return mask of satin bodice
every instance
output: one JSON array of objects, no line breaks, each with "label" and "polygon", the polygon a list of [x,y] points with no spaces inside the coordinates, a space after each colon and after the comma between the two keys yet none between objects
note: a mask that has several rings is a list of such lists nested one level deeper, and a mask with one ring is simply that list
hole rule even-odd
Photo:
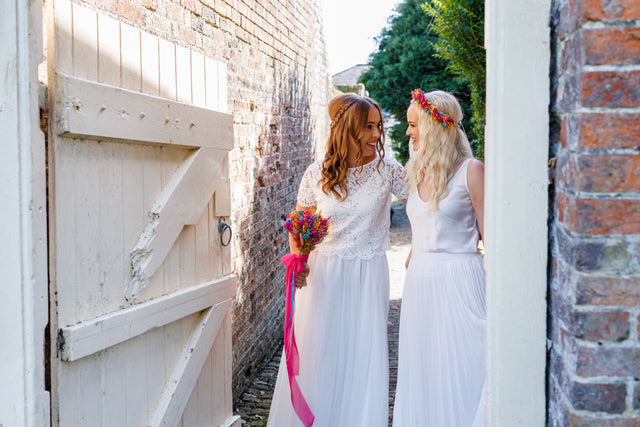
[{"label": "satin bodice", "polygon": [[411,222],[412,234],[412,249],[414,253],[423,252],[468,253],[477,253],[477,246],[479,235],[476,216],[472,204],[467,182],[467,171],[470,159],[466,159],[449,181],[445,197],[439,202],[437,211],[427,213],[426,204],[421,199],[416,188],[410,193],[407,202],[407,214]]}]

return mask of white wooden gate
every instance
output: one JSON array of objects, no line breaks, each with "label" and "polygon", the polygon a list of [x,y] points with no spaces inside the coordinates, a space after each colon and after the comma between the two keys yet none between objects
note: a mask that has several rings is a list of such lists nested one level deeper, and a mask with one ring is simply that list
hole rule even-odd
[{"label": "white wooden gate", "polygon": [[226,112],[226,68],[221,63],[66,0],[49,1],[48,51],[50,112],[49,179],[50,228],[51,323],[57,345],[51,355],[52,424],[63,426],[202,426],[239,425],[239,418],[232,416],[231,385],[231,329],[229,309],[235,294],[236,277],[230,274],[230,250],[221,244],[218,224],[230,215],[227,153],[233,147],[232,118]]}]

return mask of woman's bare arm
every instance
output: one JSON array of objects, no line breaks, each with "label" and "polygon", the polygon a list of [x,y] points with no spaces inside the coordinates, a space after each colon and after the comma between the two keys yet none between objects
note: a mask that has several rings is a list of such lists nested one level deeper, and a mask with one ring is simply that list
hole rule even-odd
[{"label": "woman's bare arm", "polygon": [[468,170],[467,181],[472,204],[478,223],[481,239],[484,237],[484,163],[474,159],[469,163]]}]

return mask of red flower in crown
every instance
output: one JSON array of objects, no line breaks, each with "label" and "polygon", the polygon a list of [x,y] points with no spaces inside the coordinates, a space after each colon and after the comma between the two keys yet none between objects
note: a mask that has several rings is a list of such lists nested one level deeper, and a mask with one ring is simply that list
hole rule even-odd
[{"label": "red flower in crown", "polygon": [[433,117],[436,121],[440,123],[445,127],[453,127],[456,123],[451,117],[441,112],[438,108],[425,98],[424,93],[421,89],[416,89],[412,91],[412,99],[425,111]]}]

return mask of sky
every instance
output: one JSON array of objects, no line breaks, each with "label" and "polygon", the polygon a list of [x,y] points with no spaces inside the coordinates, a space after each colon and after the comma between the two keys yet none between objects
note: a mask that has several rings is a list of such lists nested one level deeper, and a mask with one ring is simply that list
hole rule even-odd
[{"label": "sky", "polygon": [[401,0],[319,0],[323,10],[324,32],[326,42],[330,73],[333,75],[355,65],[367,63],[368,56],[376,49],[375,37],[379,35],[382,29],[386,26],[388,17],[392,15],[394,6]]}]

